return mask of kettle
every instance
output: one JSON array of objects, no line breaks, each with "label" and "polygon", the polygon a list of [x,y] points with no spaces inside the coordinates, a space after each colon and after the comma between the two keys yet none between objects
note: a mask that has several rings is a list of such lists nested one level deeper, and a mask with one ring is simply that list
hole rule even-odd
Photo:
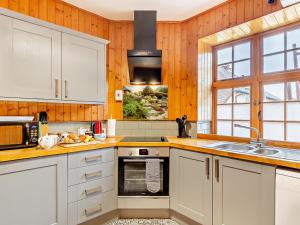
[{"label": "kettle", "polygon": [[38,140],[39,146],[43,149],[50,149],[58,143],[58,135],[47,135],[43,137],[40,137]]}]

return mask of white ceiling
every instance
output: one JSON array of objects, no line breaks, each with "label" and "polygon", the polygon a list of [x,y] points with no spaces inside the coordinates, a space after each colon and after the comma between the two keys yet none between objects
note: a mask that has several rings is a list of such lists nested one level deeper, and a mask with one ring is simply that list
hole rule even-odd
[{"label": "white ceiling", "polygon": [[63,0],[66,2],[109,19],[116,20],[133,20],[133,10],[156,10],[158,13],[158,21],[179,21],[184,20],[226,1],[227,0]]}]

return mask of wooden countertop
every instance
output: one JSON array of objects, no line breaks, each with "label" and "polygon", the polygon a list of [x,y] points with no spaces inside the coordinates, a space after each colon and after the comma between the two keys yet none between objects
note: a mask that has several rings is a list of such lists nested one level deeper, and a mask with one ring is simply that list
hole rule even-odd
[{"label": "wooden countertop", "polygon": [[300,169],[300,162],[295,161],[291,161],[280,159],[255,155],[240,153],[229,152],[205,147],[207,145],[215,143],[220,142],[215,140],[195,139],[181,139],[172,137],[168,137],[169,141],[164,143],[152,142],[140,143],[142,142],[119,142],[123,137],[116,137],[114,138],[108,138],[103,142],[99,144],[81,146],[73,147],[67,147],[57,146],[49,150],[45,150],[37,148],[20,149],[14,150],[10,150],[0,151],[0,162],[7,162],[17,160],[25,159],[48,156],[56,155],[79,152],[92,150],[111,147],[119,147],[123,146],[132,147],[141,147],[160,146],[178,148],[186,150],[226,157],[250,161],[260,163],[276,166],[288,167],[289,168]]}]

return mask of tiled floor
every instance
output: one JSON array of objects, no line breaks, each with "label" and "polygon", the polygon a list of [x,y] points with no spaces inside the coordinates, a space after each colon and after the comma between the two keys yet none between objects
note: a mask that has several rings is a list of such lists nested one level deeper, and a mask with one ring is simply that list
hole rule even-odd
[{"label": "tiled floor", "polygon": [[174,221],[173,221],[169,219],[122,219],[117,221],[116,221],[109,224],[110,225],[180,225]]}]

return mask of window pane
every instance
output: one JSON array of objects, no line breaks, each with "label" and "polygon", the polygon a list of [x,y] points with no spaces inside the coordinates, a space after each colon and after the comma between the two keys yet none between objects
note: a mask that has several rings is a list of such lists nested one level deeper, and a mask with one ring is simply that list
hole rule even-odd
[{"label": "window pane", "polygon": [[242,87],[238,88],[234,88],[234,103],[250,103],[251,96],[250,87]]},{"label": "window pane", "polygon": [[284,54],[282,53],[283,54],[278,54],[269,56],[265,56],[263,60],[264,67],[263,72],[265,73],[269,73],[283,71],[284,69]]},{"label": "window pane", "polygon": [[284,99],[284,83],[277,83],[279,84],[264,85],[264,101],[266,102],[270,102],[283,101]]},{"label": "window pane", "polygon": [[235,61],[240,60],[246,59],[250,58],[250,51],[251,53],[250,48],[250,42],[248,42],[234,46],[234,59]]},{"label": "window pane", "polygon": [[230,119],[231,121],[232,117],[232,105],[218,105],[217,108],[217,119]]},{"label": "window pane", "polygon": [[299,36],[300,38],[300,29],[298,29],[291,31],[287,32],[287,49],[294,49],[294,46],[295,44],[298,49],[300,46],[300,41]]},{"label": "window pane", "polygon": [[264,103],[263,108],[263,120],[269,120],[284,121],[284,103]]},{"label": "window pane", "polygon": [[288,102],[286,106],[287,107],[286,111],[287,109],[287,121],[300,121],[300,103],[298,102]]},{"label": "window pane", "polygon": [[217,51],[217,57],[218,65],[221,64],[225,63],[232,62],[232,47],[228,47],[230,48],[225,48]]},{"label": "window pane", "polygon": [[220,135],[231,136],[232,134],[232,122],[230,121],[217,121],[217,134]]},{"label": "window pane", "polygon": [[217,92],[217,103],[220,104],[228,104],[232,103],[232,90],[231,88],[229,89],[219,89]]},{"label": "window pane", "polygon": [[239,77],[250,76],[251,72],[249,71],[251,70],[250,67],[250,60],[246,60],[248,61],[243,61],[235,63],[234,64],[234,77]]},{"label": "window pane", "polygon": [[[234,127],[233,130],[233,135],[239,137],[250,137],[250,130],[236,127]],[[250,122],[242,121],[235,121],[232,123],[241,125],[246,126],[250,126]]]},{"label": "window pane", "polygon": [[250,120],[250,104],[234,104],[234,120]]},{"label": "window pane", "polygon": [[218,65],[218,70],[217,72],[218,74],[217,79],[219,80],[223,80],[232,78],[232,64],[227,64],[219,66]]},{"label": "window pane", "polygon": [[272,36],[266,37],[263,40],[263,54],[265,55],[271,53],[279,52],[284,50],[284,33],[280,33]]},{"label": "window pane", "polygon": [[298,142],[300,142],[300,123],[287,123],[287,141]]},{"label": "window pane", "polygon": [[264,122],[263,125],[263,137],[264,139],[273,140],[279,140],[283,141],[284,139],[284,123],[278,122]]},{"label": "window pane", "polygon": [[287,53],[287,70],[289,70],[300,69],[300,50],[294,50],[296,51],[291,51]]},{"label": "window pane", "polygon": [[300,101],[300,83],[299,81],[297,82],[288,82],[286,85],[286,92],[287,100],[290,101]]}]

